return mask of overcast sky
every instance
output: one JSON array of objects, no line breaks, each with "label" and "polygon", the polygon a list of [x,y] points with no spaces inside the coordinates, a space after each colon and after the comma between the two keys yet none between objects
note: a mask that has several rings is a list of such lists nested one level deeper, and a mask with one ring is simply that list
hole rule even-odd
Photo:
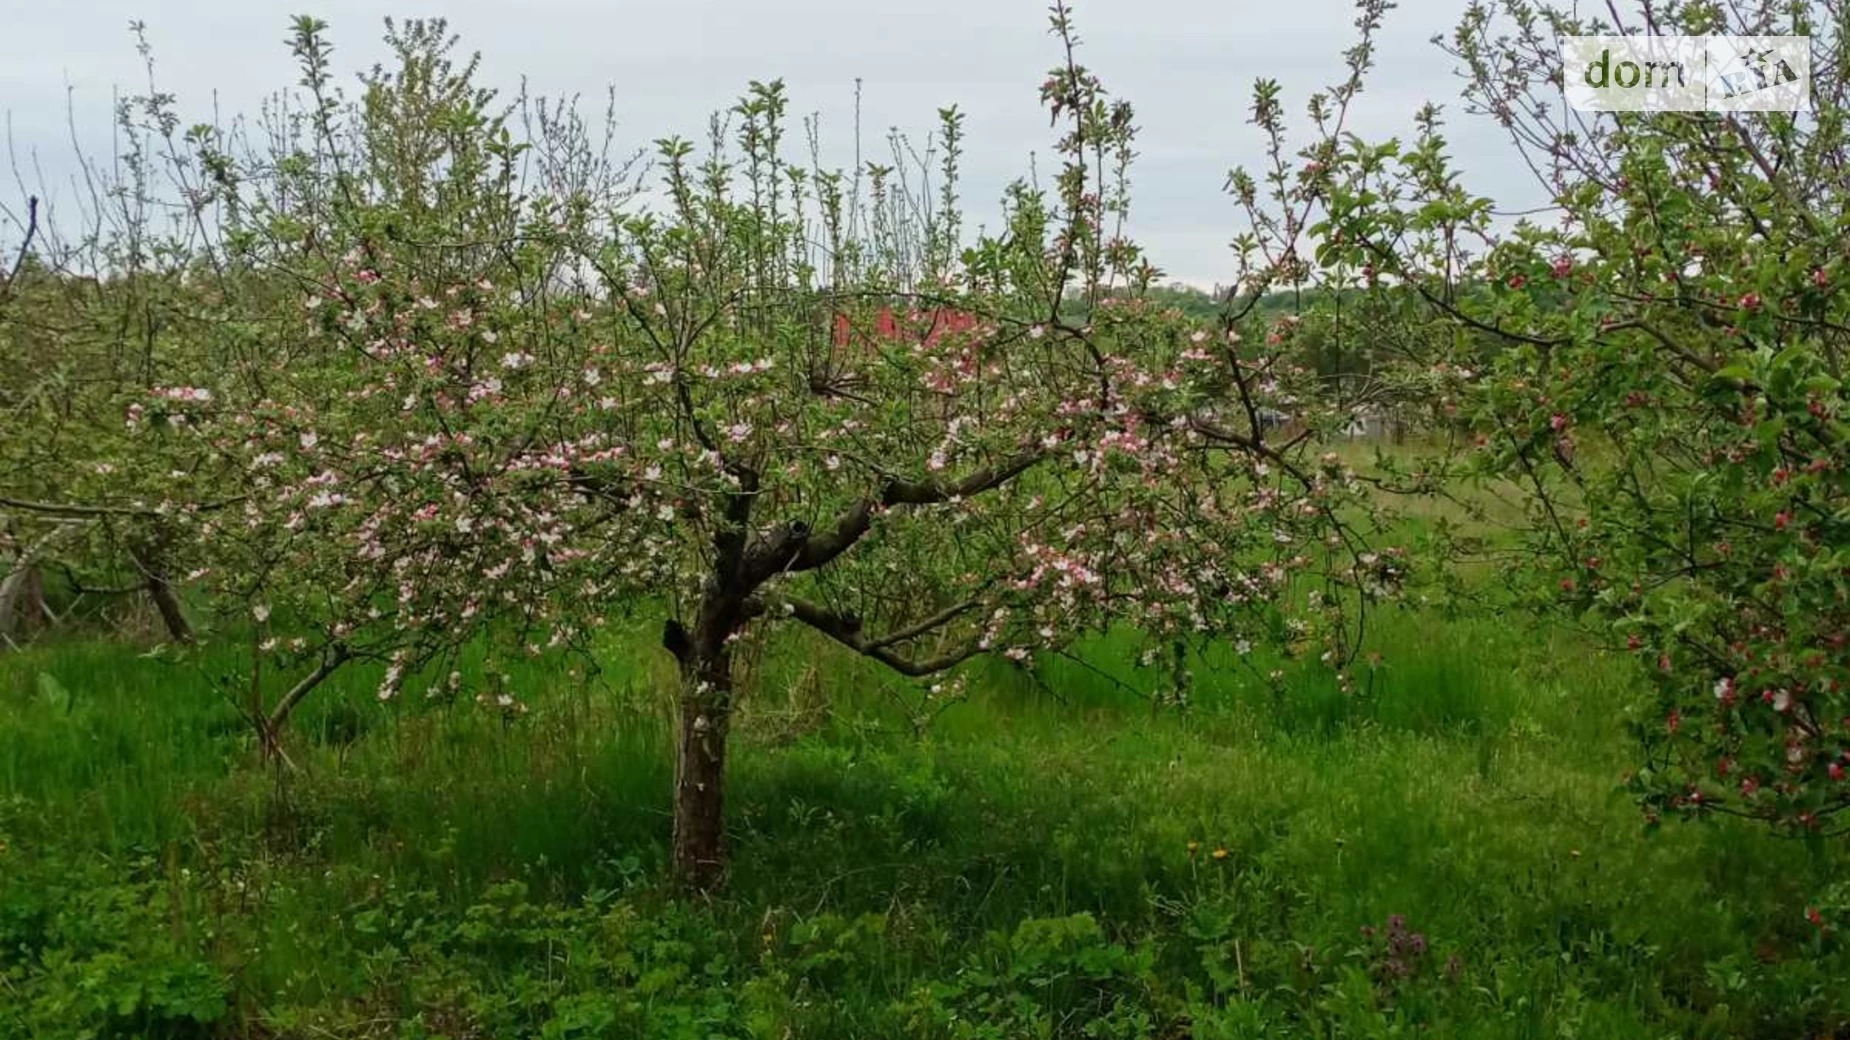
[{"label": "overcast sky", "polygon": [[[296,79],[284,39],[293,13],[311,13],[330,22],[337,67],[346,78],[382,57],[381,16],[441,15],[481,57],[484,80],[511,93],[523,75],[537,94],[583,94],[599,107],[607,86],[615,87],[620,136],[633,147],[672,133],[699,138],[709,112],[728,105],[749,80],[783,77],[791,88],[793,114],[820,113],[828,140],[845,148],[851,140],[854,80],[864,80],[864,136],[872,140],[894,125],[923,137],[940,105],[957,104],[967,115],[966,205],[973,222],[993,221],[999,190],[1052,140],[1036,89],[1058,56],[1041,0],[593,0],[428,0],[400,7],[365,0],[67,0],[11,6],[0,42],[0,99],[17,153],[37,155],[55,199],[71,169],[65,98],[70,90],[79,136],[107,154],[112,89],[139,90],[145,81],[127,25],[135,17],[146,21],[162,89],[177,95],[185,123],[209,119],[215,94],[223,112],[253,111],[261,98]],[[1134,172],[1133,233],[1172,277],[1206,285],[1230,275],[1226,242],[1239,228],[1239,214],[1220,189],[1230,166],[1258,164],[1260,139],[1245,121],[1253,79],[1264,76],[1282,81],[1295,117],[1307,92],[1335,77],[1340,53],[1353,38],[1350,0],[1076,0],[1084,61],[1137,110],[1142,158]],[[1463,113],[1451,60],[1428,41],[1455,24],[1465,0],[1401,0],[1380,38],[1379,62],[1352,126],[1369,137],[1405,136],[1418,105],[1429,99],[1447,104],[1453,148],[1473,187],[1516,207],[1537,198],[1496,127]],[[5,203],[20,209],[11,175],[0,181]],[[17,240],[18,228],[0,228],[0,243]]]}]

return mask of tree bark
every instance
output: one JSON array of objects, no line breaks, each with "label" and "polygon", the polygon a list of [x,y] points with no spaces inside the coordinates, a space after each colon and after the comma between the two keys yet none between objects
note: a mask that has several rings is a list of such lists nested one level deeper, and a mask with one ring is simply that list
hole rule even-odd
[{"label": "tree bark", "polygon": [[730,709],[730,674],[724,675],[725,690],[714,687],[722,672],[730,673],[730,661],[723,658],[718,662],[708,662],[698,670],[704,680],[685,674],[680,706],[674,800],[673,860],[676,874],[683,883],[698,891],[710,890],[718,883],[724,862],[723,831],[724,770]]},{"label": "tree bark", "polygon": [[136,547],[131,552],[134,562],[144,578],[146,590],[157,609],[170,636],[176,642],[190,645],[194,640],[194,633],[186,616],[183,605],[170,580],[158,548],[151,545]]},{"label": "tree bark", "polygon": [[253,672],[251,718],[258,728],[264,759],[281,754],[281,732],[299,703],[351,658],[351,651],[343,644],[336,643],[324,649],[318,668],[302,679],[284,695],[274,708],[265,713],[262,705],[257,673]]},{"label": "tree bark", "polygon": [[147,584],[147,591],[161,616],[170,636],[176,642],[190,645],[194,640],[194,634],[179,598],[165,575],[159,572],[150,572]]},{"label": "tree bark", "polygon": [[724,867],[723,804],[727,742],[734,690],[729,638],[747,622],[752,611],[740,593],[713,591],[704,597],[692,632],[672,620],[664,631],[664,644],[680,661],[681,686],[679,695],[672,845],[673,867],[679,881],[695,891],[708,891],[718,884]]},{"label": "tree bark", "polygon": [[0,584],[0,638],[0,647],[26,638],[36,629],[44,627],[47,615],[43,591],[42,573],[35,563],[23,560],[12,561]]}]

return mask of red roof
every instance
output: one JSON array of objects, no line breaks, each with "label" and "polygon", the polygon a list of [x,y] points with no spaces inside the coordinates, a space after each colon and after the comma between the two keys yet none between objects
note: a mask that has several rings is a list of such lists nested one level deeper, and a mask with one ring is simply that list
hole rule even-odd
[{"label": "red roof", "polygon": [[834,321],[833,343],[838,347],[848,346],[851,342],[870,343],[873,336],[888,342],[919,341],[933,346],[946,334],[963,333],[975,328],[979,320],[976,315],[948,308],[936,308],[928,311],[914,310],[907,312],[902,319],[890,308],[882,308],[873,318],[870,330],[866,321],[857,322],[845,314],[836,314]]}]

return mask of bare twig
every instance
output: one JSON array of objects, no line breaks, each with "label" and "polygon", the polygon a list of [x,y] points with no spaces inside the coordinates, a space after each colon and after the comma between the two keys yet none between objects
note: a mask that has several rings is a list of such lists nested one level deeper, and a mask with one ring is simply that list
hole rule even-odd
[{"label": "bare twig", "polygon": [[5,281],[0,283],[0,303],[5,302],[10,296],[17,280],[19,271],[28,255],[39,228],[38,216],[40,199],[36,196],[29,196],[28,201],[26,230],[14,263],[6,273]]}]

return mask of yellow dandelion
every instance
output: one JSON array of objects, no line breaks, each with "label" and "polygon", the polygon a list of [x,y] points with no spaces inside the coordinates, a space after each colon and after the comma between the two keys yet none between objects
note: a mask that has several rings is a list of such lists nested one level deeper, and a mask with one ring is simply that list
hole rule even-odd
[{"label": "yellow dandelion", "polygon": [[1229,854],[1228,850],[1224,847],[1216,847],[1211,854],[1215,860],[1224,860],[1228,858]]}]

